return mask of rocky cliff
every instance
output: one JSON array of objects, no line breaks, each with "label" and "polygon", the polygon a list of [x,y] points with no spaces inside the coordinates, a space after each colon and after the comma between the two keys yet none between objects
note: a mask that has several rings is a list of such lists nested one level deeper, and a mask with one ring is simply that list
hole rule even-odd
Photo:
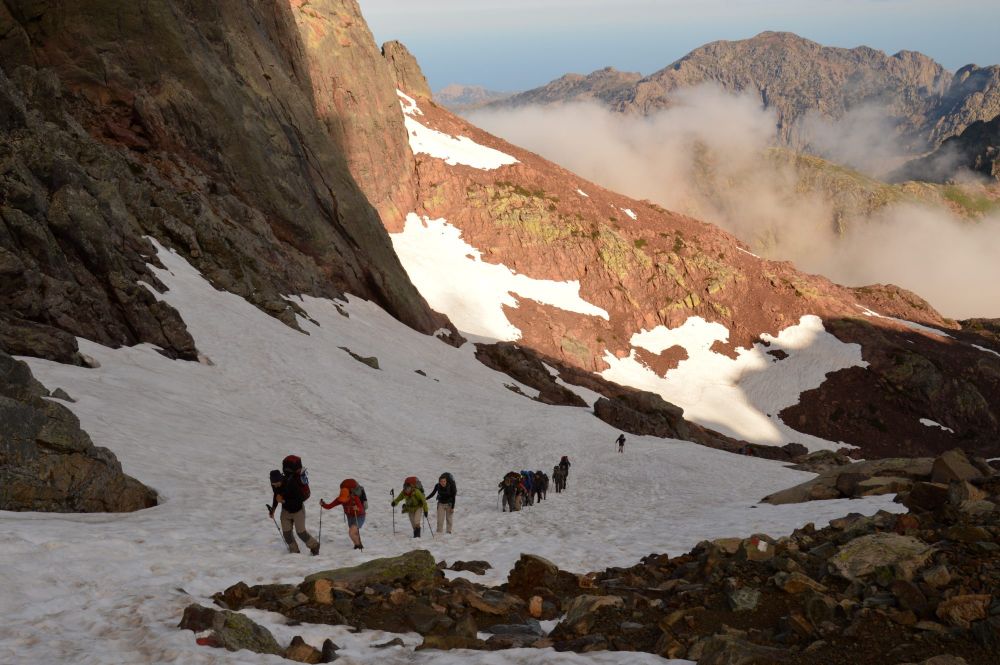
[{"label": "rocky cliff", "polygon": [[590,99],[622,113],[650,114],[672,106],[679,91],[707,83],[717,85],[732,93],[749,93],[759,98],[762,105],[777,112],[777,137],[786,144],[801,146],[808,137],[803,134],[802,120],[810,115],[837,121],[853,110],[872,106],[887,113],[904,146],[913,152],[922,151],[964,131],[974,121],[990,119],[1000,113],[1000,67],[979,68],[971,64],[952,75],[931,58],[909,50],[890,55],[867,46],[848,49],[823,46],[790,33],[764,32],[748,40],[712,42],[695,50],[661,70],[641,78],[609,77],[605,69],[584,77],[570,74],[539,88],[497,102],[494,106],[509,107]]},{"label": "rocky cliff", "polygon": [[892,175],[892,179],[903,180],[918,180],[941,183],[951,180],[965,172],[977,174],[993,181],[1000,180],[1000,115],[987,122],[981,121],[973,122],[958,135],[947,139],[934,152],[909,162]]},{"label": "rocky cliff", "polygon": [[0,342],[8,351],[74,361],[76,335],[114,346],[149,341],[175,357],[194,358],[195,346],[176,313],[149,293],[158,286],[145,267],[154,255],[149,236],[185,254],[215,285],[238,294],[293,325],[293,308],[282,295],[299,292],[330,296],[346,291],[374,300],[409,325],[428,333],[443,324],[409,282],[366,195],[388,213],[409,207],[411,159],[389,72],[353,2],[183,3],[168,0],[111,6],[96,0],[55,4],[33,0],[11,0],[0,5],[0,216],[0,265],[6,277],[0,286]]}]

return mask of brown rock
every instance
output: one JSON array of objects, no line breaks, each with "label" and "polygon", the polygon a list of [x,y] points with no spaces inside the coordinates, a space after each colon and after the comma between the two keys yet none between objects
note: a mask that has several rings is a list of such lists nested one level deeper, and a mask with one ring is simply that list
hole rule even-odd
[{"label": "brown rock", "polygon": [[459,635],[426,635],[420,645],[416,647],[416,650],[425,650],[429,649],[442,650],[462,649],[483,650],[487,650],[488,646],[485,641]]},{"label": "brown rock", "polygon": [[987,499],[987,494],[983,491],[970,484],[968,481],[952,481],[949,485],[948,499],[950,504],[958,506],[967,501],[979,501]]},{"label": "brown rock", "polygon": [[698,665],[759,665],[781,663],[789,660],[790,655],[786,650],[757,645],[734,636],[724,635],[716,635],[707,639],[699,648],[701,656],[697,661]]},{"label": "brown rock", "polygon": [[619,608],[625,606],[622,598],[618,596],[602,596],[582,595],[572,599],[565,608],[565,616],[552,632],[552,636],[584,636],[589,633],[596,615],[601,609],[606,607]]},{"label": "brown rock", "polygon": [[432,97],[430,88],[416,59],[402,43],[396,40],[383,43],[381,51],[388,64],[397,88],[414,97],[428,99]]},{"label": "brown rock", "polygon": [[527,554],[522,554],[508,576],[508,591],[526,601],[537,594],[546,597],[554,593],[557,597],[574,596],[580,593],[576,575],[561,570],[553,563],[541,557]]},{"label": "brown rock", "polygon": [[991,596],[987,594],[981,595],[965,595],[955,596],[946,600],[939,604],[936,613],[938,617],[950,625],[968,629],[971,622],[986,618],[989,605],[991,601]]},{"label": "brown rock", "polygon": [[947,566],[943,565],[939,565],[926,569],[921,576],[925,583],[934,588],[940,589],[945,587],[950,583],[952,578]]},{"label": "brown rock", "polygon": [[934,460],[930,482],[947,484],[952,481],[966,481],[983,477],[982,473],[970,462],[964,451],[956,448],[945,453]]},{"label": "brown rock", "polygon": [[786,592],[792,594],[800,594],[810,590],[822,593],[826,592],[827,588],[804,574],[798,572],[786,573],[782,572],[775,575],[773,579],[776,586]]},{"label": "brown rock", "polygon": [[908,493],[902,499],[903,505],[914,511],[934,511],[945,505],[948,500],[948,486],[940,483],[916,482]]},{"label": "brown rock", "polygon": [[538,619],[542,618],[543,608],[543,597],[535,595],[531,597],[529,601],[529,613],[533,618]]},{"label": "brown rock", "polygon": [[306,643],[301,636],[295,636],[285,651],[284,656],[286,659],[301,663],[316,664],[323,662],[321,651]]}]

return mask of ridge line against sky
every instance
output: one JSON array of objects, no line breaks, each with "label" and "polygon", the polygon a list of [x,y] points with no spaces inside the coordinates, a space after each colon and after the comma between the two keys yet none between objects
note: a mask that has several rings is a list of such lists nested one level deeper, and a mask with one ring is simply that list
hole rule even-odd
[{"label": "ridge line against sky", "polygon": [[1000,25],[1000,1],[991,0],[678,0],[422,0],[358,0],[378,43],[393,39],[401,40],[416,56],[434,90],[451,83],[478,85],[497,90],[518,91],[540,86],[568,72],[585,74],[606,66],[647,75],[666,66],[701,45],[712,41],[746,39],[766,30],[792,32],[825,45],[850,48],[865,45],[893,54],[901,50],[920,51],[953,71],[971,62],[982,66],[1000,63],[1000,41],[996,37],[996,26]]}]

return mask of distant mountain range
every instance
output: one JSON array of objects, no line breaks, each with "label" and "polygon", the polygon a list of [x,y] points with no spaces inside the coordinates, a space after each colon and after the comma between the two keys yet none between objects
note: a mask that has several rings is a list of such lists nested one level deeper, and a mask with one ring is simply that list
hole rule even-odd
[{"label": "distant mountain range", "polygon": [[471,110],[509,97],[514,93],[490,90],[480,86],[470,86],[458,84],[451,84],[439,90],[433,95],[435,100],[444,106],[454,111]]},{"label": "distant mountain range", "polygon": [[814,115],[822,119],[841,120],[851,112],[875,106],[884,112],[900,137],[904,150],[915,155],[931,150],[978,121],[988,121],[1000,114],[1000,66],[981,67],[969,64],[953,74],[927,56],[908,50],[891,55],[865,46],[849,49],[824,46],[793,34],[781,32],[765,32],[747,40],[710,42],[648,77],[607,68],[583,76],[570,73],[543,86],[490,103],[489,109],[586,101],[596,102],[617,112],[647,115],[673,106],[679,91],[711,82],[730,92],[757,95],[764,107],[777,111],[777,136],[784,144],[800,148],[809,140],[804,131],[804,119]]}]

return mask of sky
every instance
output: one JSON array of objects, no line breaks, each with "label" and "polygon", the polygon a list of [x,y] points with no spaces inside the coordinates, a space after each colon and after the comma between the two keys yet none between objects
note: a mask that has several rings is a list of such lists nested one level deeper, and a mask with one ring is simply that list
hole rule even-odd
[{"label": "sky", "polygon": [[608,66],[649,75],[703,44],[720,39],[744,39],[766,30],[790,31],[826,45],[845,47],[866,45],[892,53],[902,50],[921,51],[952,71],[968,63],[983,65],[1000,63],[1000,42],[995,31],[1000,22],[1000,0],[462,0],[360,0],[361,7],[378,43],[398,38],[416,55],[434,91],[452,83],[481,85],[494,90],[509,91],[531,89],[569,72],[586,73]]}]

